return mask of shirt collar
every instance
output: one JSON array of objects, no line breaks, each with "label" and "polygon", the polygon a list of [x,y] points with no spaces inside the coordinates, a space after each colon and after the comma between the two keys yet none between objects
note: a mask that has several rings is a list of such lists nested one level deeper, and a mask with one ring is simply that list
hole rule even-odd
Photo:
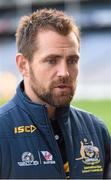
[{"label": "shirt collar", "polygon": [[[18,102],[18,103],[21,107],[22,108],[28,111],[29,112],[30,112],[37,117],[37,113],[40,119],[41,119],[40,117],[42,113],[43,116],[44,112],[47,116],[47,109],[46,105],[35,103],[31,101],[29,97],[25,94],[24,89],[24,81],[21,81],[17,89],[16,102]],[[61,119],[62,122],[62,119],[65,120],[67,120],[67,118],[69,114],[70,106],[62,106],[64,107],[60,107],[56,108],[56,115],[55,115],[57,119]]]}]

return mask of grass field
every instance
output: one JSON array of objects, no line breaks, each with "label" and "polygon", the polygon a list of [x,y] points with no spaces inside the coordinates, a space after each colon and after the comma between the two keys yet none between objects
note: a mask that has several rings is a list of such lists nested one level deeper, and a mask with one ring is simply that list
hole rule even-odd
[{"label": "grass field", "polygon": [[[108,128],[111,135],[111,100],[80,100],[76,101],[78,100],[74,101],[73,100],[72,105],[85,110],[90,112],[97,116],[104,121],[104,122]],[[5,101],[4,100],[0,100],[0,105],[4,104]]]},{"label": "grass field", "polygon": [[111,135],[111,100],[77,100],[79,101],[74,101],[73,100],[72,105],[80,108],[90,112],[97,116],[104,121],[104,122],[109,130],[109,131]]}]

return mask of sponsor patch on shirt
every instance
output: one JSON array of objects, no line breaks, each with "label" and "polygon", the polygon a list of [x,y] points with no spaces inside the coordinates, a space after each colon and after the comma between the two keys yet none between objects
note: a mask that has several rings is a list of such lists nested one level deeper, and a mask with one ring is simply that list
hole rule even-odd
[{"label": "sponsor patch on shirt", "polygon": [[19,166],[29,166],[42,165],[55,164],[56,163],[53,158],[53,155],[48,151],[37,151],[37,159],[39,160],[35,160],[34,155],[30,152],[26,151],[28,152],[23,152],[21,156],[21,161],[19,162],[17,162]]},{"label": "sponsor patch on shirt", "polygon": [[76,158],[77,161],[80,160],[83,162],[84,166],[83,171],[82,169],[82,173],[97,172],[102,172],[103,170],[102,166],[100,164],[100,154],[99,149],[96,145],[95,147],[92,141],[87,142],[89,141],[85,138],[84,137],[83,141],[80,141],[80,157]]},{"label": "sponsor patch on shirt", "polygon": [[37,127],[33,125],[28,125],[26,126],[18,126],[14,128],[14,134],[27,133],[32,133],[37,130]]},{"label": "sponsor patch on shirt", "polygon": [[21,159],[23,160],[20,162],[18,162],[18,165],[21,166],[30,166],[34,165],[34,166],[39,164],[39,162],[35,160],[34,159],[34,155],[30,152],[24,152],[22,155]]},{"label": "sponsor patch on shirt", "polygon": [[55,160],[54,162],[52,154],[48,151],[41,151],[42,154],[44,159],[43,164],[55,164]]}]

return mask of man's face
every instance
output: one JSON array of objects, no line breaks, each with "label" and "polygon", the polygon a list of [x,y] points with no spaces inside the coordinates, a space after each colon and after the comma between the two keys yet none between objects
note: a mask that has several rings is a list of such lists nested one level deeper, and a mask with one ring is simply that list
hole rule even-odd
[{"label": "man's face", "polygon": [[49,30],[45,31],[40,31],[37,37],[38,49],[35,53],[34,52],[33,58],[31,63],[29,63],[29,71],[30,69],[29,78],[29,84],[31,93],[35,98],[36,102],[48,104],[52,106],[59,106],[68,105],[72,99],[75,92],[77,81],[78,70],[79,58],[79,46],[78,41],[74,33],[70,33],[69,35],[65,36],[60,35],[56,32]]}]

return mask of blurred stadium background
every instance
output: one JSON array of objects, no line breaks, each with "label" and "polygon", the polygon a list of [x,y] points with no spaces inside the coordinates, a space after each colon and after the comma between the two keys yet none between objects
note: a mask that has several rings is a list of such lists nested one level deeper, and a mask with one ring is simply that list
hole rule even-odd
[{"label": "blurred stadium background", "polygon": [[44,7],[49,7],[54,8],[65,11],[70,15],[75,18],[76,22],[81,30],[81,47],[80,54],[81,52],[80,65],[80,72],[78,86],[76,95],[75,100],[76,105],[91,111],[99,116],[104,119],[111,132],[111,0],[9,0],[0,0],[0,102],[7,100],[15,94],[16,87],[21,78],[21,77],[16,67],[15,58],[16,53],[15,34],[16,28],[18,23],[21,16],[25,15]]}]

